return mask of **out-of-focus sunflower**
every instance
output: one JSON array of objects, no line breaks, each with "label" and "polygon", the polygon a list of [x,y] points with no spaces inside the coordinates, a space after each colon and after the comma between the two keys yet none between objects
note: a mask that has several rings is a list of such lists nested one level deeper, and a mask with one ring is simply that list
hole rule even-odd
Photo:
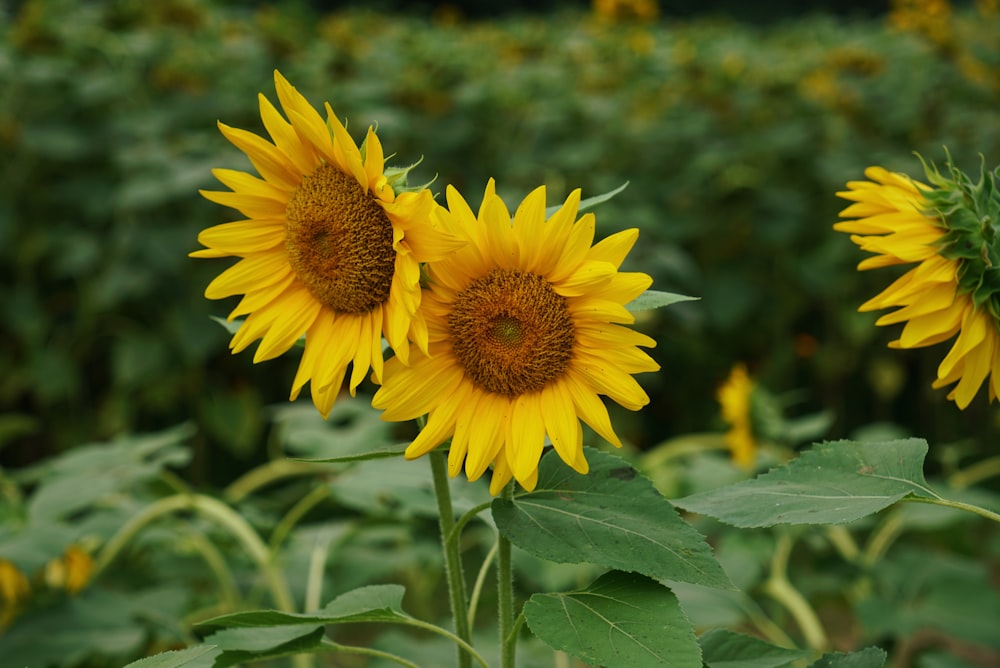
[{"label": "out-of-focus sunflower", "polygon": [[755,462],[757,443],[753,435],[752,420],[752,401],[754,385],[744,364],[735,364],[727,378],[718,388],[717,399],[720,405],[723,419],[729,425],[729,429],[724,436],[724,440],[731,453],[732,461],[746,470],[752,468]]},{"label": "out-of-focus sunflower", "polygon": [[897,349],[928,346],[955,338],[950,350],[938,367],[934,388],[955,385],[947,396],[964,410],[986,380],[991,402],[1000,392],[1000,323],[997,293],[1000,289],[1000,249],[996,226],[1000,225],[1000,199],[994,185],[994,175],[983,170],[979,183],[974,183],[948,160],[949,176],[925,164],[929,186],[880,167],[870,167],[864,172],[870,181],[851,181],[839,196],[854,202],[839,214],[850,219],[833,225],[836,230],[851,234],[851,238],[861,249],[876,254],[860,262],[858,270],[917,263],[881,293],[860,306],[861,311],[900,307],[877,320],[879,326],[906,322],[899,338],[888,345]]},{"label": "out-of-focus sunflower", "polygon": [[308,381],[315,406],[326,417],[340,390],[348,364],[353,365],[349,383],[352,394],[371,368],[377,381],[383,370],[382,336],[402,361],[408,358],[410,341],[426,351],[428,334],[421,311],[420,263],[439,258],[457,246],[456,238],[433,226],[431,212],[436,206],[429,191],[395,192],[392,180],[401,170],[386,172],[382,145],[371,127],[360,150],[327,103],[325,120],[281,74],[275,71],[275,83],[284,118],[263,94],[259,95],[260,114],[272,142],[247,131],[218,124],[225,137],[246,154],[260,175],[219,168],[212,173],[232,191],[202,191],[206,199],[240,211],[247,219],[215,226],[202,231],[197,240],[208,248],[190,254],[199,258],[240,257],[240,261],[221,273],[206,287],[206,298],[219,299],[241,294],[243,298],[228,317],[247,316],[229,344],[235,354],[260,338],[254,363],[281,356],[305,334],[305,349],[290,393],[293,400]]},{"label": "out-of-focus sunflower", "polygon": [[51,588],[64,589],[71,594],[76,594],[83,590],[89,583],[94,572],[95,566],[93,558],[88,551],[79,545],[73,544],[66,548],[62,555],[49,561],[45,567],[44,576],[46,584]]},{"label": "out-of-focus sunflower", "polygon": [[15,616],[22,605],[30,597],[31,589],[27,576],[15,565],[6,559],[0,559],[0,629],[8,625]]},{"label": "out-of-focus sunflower", "polygon": [[464,467],[470,481],[479,478],[492,463],[491,493],[497,494],[513,477],[529,491],[534,488],[546,435],[563,461],[581,474],[590,470],[583,453],[581,419],[609,443],[621,446],[600,394],[636,411],[650,400],[631,374],[658,370],[658,365],[637,346],[653,347],[656,341],[625,326],[635,321],[625,305],[651,286],[647,274],[619,272],[619,267],[639,236],[636,229],[619,232],[594,245],[595,219],[590,212],[577,219],[581,191],[575,190],[558,210],[546,219],[544,186],[527,195],[512,217],[490,180],[477,216],[454,188],[447,188],[448,210],[439,209],[439,216],[453,218],[452,226],[468,235],[469,243],[456,253],[428,265],[429,289],[423,303],[429,332],[429,354],[412,354],[409,366],[390,359],[372,405],[384,410],[383,419],[400,422],[427,415],[426,425],[405,452],[408,458],[420,457],[451,437],[448,472],[454,476]]}]

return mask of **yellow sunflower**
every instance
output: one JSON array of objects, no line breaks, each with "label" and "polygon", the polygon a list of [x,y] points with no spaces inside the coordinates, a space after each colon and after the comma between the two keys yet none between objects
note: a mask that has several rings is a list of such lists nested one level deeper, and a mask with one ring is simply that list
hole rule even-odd
[{"label": "yellow sunflower", "polygon": [[964,410],[987,378],[990,401],[1000,393],[1000,340],[995,292],[999,286],[995,267],[1000,267],[1000,257],[993,245],[1000,204],[990,175],[985,174],[977,185],[949,163],[951,178],[944,177],[935,169],[925,168],[933,187],[875,166],[864,171],[870,181],[852,181],[838,196],[854,202],[839,214],[849,220],[836,223],[834,229],[851,234],[851,240],[862,249],[876,254],[858,264],[859,270],[913,263],[917,264],[878,295],[859,307],[861,311],[900,307],[877,320],[878,326],[906,322],[899,338],[888,345],[895,348],[914,348],[936,344],[956,337],[949,352],[938,367],[934,389],[956,384],[947,396]]},{"label": "yellow sunflower", "polygon": [[0,559],[0,629],[6,627],[12,620],[23,603],[30,597],[31,589],[28,579],[18,567],[6,559]]},{"label": "yellow sunflower", "polygon": [[420,309],[420,263],[439,258],[457,246],[457,239],[433,225],[431,213],[436,206],[428,190],[396,193],[385,172],[383,148],[371,127],[360,150],[327,103],[325,120],[281,74],[275,71],[275,83],[284,118],[263,94],[259,95],[260,114],[272,142],[250,132],[218,123],[222,134],[245,153],[260,175],[219,168],[212,173],[232,191],[202,191],[204,198],[239,211],[247,218],[202,230],[197,240],[207,248],[191,253],[193,257],[212,258],[232,256],[242,258],[208,284],[205,294],[210,300],[245,295],[228,318],[247,316],[229,344],[235,354],[260,338],[254,363],[273,358],[289,350],[305,334],[305,347],[290,395],[294,400],[308,381],[315,406],[327,416],[341,387],[349,363],[353,365],[349,383],[352,394],[371,368],[377,382],[383,372],[382,336],[402,361],[408,358],[410,341],[427,350],[427,329]]},{"label": "yellow sunflower", "polygon": [[615,447],[621,445],[600,395],[605,395],[630,410],[638,410],[650,400],[631,374],[658,370],[658,364],[636,346],[654,347],[654,339],[623,326],[635,320],[624,306],[651,286],[647,274],[617,271],[639,235],[636,229],[619,232],[592,246],[596,221],[590,212],[577,219],[581,195],[578,189],[546,220],[545,187],[534,189],[511,216],[490,180],[477,216],[455,188],[447,188],[447,205],[437,212],[468,236],[469,243],[460,250],[428,265],[429,287],[423,303],[429,334],[429,353],[412,354],[409,366],[390,358],[372,405],[384,410],[383,419],[400,422],[427,415],[427,423],[406,451],[407,458],[418,458],[451,437],[448,472],[455,477],[464,466],[469,480],[476,480],[493,464],[491,492],[495,494],[513,477],[527,489],[534,489],[546,435],[563,461],[582,474],[589,470],[583,452],[581,419]]},{"label": "yellow sunflower", "polygon": [[721,408],[723,418],[730,428],[724,436],[724,440],[730,451],[733,461],[739,466],[748,469],[753,467],[757,446],[752,427],[752,399],[754,384],[749,376],[745,364],[737,364],[732,369],[730,374],[718,389],[717,398]]}]

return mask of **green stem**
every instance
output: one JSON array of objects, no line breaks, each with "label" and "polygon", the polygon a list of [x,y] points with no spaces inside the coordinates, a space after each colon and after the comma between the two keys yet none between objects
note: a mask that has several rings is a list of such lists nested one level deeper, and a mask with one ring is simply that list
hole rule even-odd
[{"label": "green stem", "polygon": [[291,595],[281,574],[272,564],[270,552],[254,529],[237,513],[228,506],[211,497],[185,494],[163,498],[149,505],[125,524],[103,547],[95,565],[95,576],[108,566],[138,532],[157,518],[177,512],[194,511],[214,521],[235,536],[242,544],[246,553],[254,560],[267,582],[275,604],[281,611],[294,612],[294,606]]},{"label": "green stem", "polygon": [[968,487],[978,482],[1000,474],[1000,456],[995,456],[974,464],[963,470],[956,473],[949,477],[949,482],[953,487],[962,488]]},{"label": "green stem", "polygon": [[[511,543],[499,532],[498,537],[497,562],[499,637],[501,645],[501,668],[515,668],[516,640],[516,634],[512,633],[514,629],[513,596],[513,576],[511,560]],[[510,481],[501,492],[501,498],[508,500],[513,500],[514,482]]]},{"label": "green stem", "polygon": [[817,615],[807,600],[791,583],[787,577],[787,567],[793,543],[791,537],[786,533],[780,533],[778,537],[771,563],[771,575],[764,585],[764,590],[773,598],[784,606],[794,618],[808,646],[812,649],[823,652],[828,646],[828,640]]},{"label": "green stem", "polygon": [[[452,615],[457,636],[467,648],[471,640],[464,578],[458,536],[452,533],[455,523],[454,514],[450,492],[446,455],[437,448],[429,453],[439,514],[439,520]],[[471,668],[471,657],[460,643],[458,651],[458,664],[460,668]]]},{"label": "green stem", "polygon": [[212,542],[207,539],[201,532],[193,531],[188,537],[195,549],[201,556],[215,576],[221,590],[221,597],[226,609],[230,611],[236,610],[240,599],[239,591],[235,580],[222,555]]},{"label": "green stem", "polygon": [[998,523],[1000,523],[1000,514],[972,504],[940,498],[931,498],[910,496],[903,499],[901,501],[924,503],[962,510],[975,514]]},{"label": "green stem", "polygon": [[848,530],[844,527],[840,525],[830,525],[825,527],[828,540],[845,560],[850,563],[854,563],[860,555],[860,551],[856,542]]},{"label": "green stem", "polygon": [[902,532],[904,524],[903,514],[900,507],[896,506],[889,512],[885,518],[873,531],[869,537],[861,559],[861,564],[866,567],[872,567],[885,553],[889,547]]},{"label": "green stem", "polygon": [[420,668],[419,665],[399,656],[386,652],[374,649],[356,646],[342,645],[325,638],[322,643],[323,650],[361,655],[379,658],[399,664],[408,668]]},{"label": "green stem", "polygon": [[330,536],[323,538],[317,538],[310,553],[304,607],[305,612],[319,609],[322,596],[323,576],[332,540]]},{"label": "green stem", "polygon": [[462,515],[454,525],[447,539],[452,540],[456,538],[470,521],[479,515],[483,511],[491,507],[492,503],[492,500],[480,504],[474,507]]},{"label": "green stem", "polygon": [[468,616],[470,628],[474,628],[474,622],[482,590],[485,583],[486,577],[498,551],[498,542],[494,544],[484,559],[476,578],[470,598]]},{"label": "green stem", "polygon": [[294,504],[276,526],[271,535],[269,545],[272,554],[276,553],[287,536],[298,522],[314,507],[329,495],[330,489],[328,485],[321,485],[316,487]]},{"label": "green stem", "polygon": [[275,459],[248,472],[229,485],[224,491],[223,496],[229,503],[236,503],[260,488],[284,478],[299,476],[314,475],[325,471],[324,464],[283,459]]},{"label": "green stem", "polygon": [[463,656],[474,659],[478,664],[484,668],[489,668],[488,664],[482,656],[466,641],[454,634],[438,626],[414,618],[410,618],[400,623],[423,629],[450,639],[463,650]]}]

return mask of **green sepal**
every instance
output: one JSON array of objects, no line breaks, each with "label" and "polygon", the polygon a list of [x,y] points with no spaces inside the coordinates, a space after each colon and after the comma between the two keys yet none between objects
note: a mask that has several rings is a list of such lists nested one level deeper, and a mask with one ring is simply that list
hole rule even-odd
[{"label": "green sepal", "polygon": [[392,188],[395,193],[406,192],[417,192],[428,189],[437,179],[437,174],[428,181],[418,186],[409,186],[408,183],[409,172],[423,162],[422,156],[420,160],[405,167],[385,167],[384,174],[388,183]]},{"label": "green sepal", "polygon": [[959,263],[958,276],[959,294],[970,294],[976,308],[986,306],[994,318],[1000,316],[1000,237],[997,230],[1000,225],[1000,198],[995,181],[1000,170],[988,171],[985,166],[985,160],[981,155],[979,180],[974,182],[954,164],[951,155],[946,151],[946,175],[921,158],[927,178],[935,188],[922,194],[927,203],[926,214],[938,219],[947,230],[940,242],[940,256]]}]

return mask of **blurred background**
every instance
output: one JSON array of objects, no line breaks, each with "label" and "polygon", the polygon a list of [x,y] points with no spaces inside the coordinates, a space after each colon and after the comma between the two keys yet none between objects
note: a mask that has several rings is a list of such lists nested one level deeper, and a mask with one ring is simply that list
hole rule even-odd
[{"label": "blurred background", "polygon": [[882,422],[937,443],[962,441],[965,455],[987,452],[997,431],[997,415],[982,394],[964,414],[929,386],[946,348],[901,352],[885,349],[899,328],[875,328],[876,315],[855,311],[900,272],[855,272],[861,253],[831,227],[844,203],[834,193],[875,163],[922,178],[915,152],[940,163],[946,146],[966,171],[1000,163],[1000,16],[996,0],[826,1],[746,3],[729,0],[636,0],[469,2],[227,2],[204,0],[29,0],[0,6],[0,465],[19,468],[82,443],[195,422],[190,480],[222,485],[264,455],[270,405],[285,403],[298,355],[260,365],[227,351],[228,334],[209,317],[226,315],[234,303],[209,303],[201,292],[228,261],[191,260],[198,230],[239,216],[199,197],[198,188],[216,188],[210,168],[250,166],[216,129],[216,120],[263,133],[255,99],[260,90],[273,99],[272,72],[277,67],[317,106],[327,99],[357,138],[373,122],[397,165],[423,160],[413,181],[455,186],[475,203],[490,176],[510,202],[544,182],[552,205],[579,186],[590,197],[629,183],[628,189],[597,210],[599,237],[635,225],[642,236],[626,267],[653,275],[656,288],[702,298],[641,316],[637,326],[656,338],[661,372],[640,377],[653,403],[639,415],[620,410],[612,417],[639,450],[680,434],[719,427],[715,388],[740,361],[794,413],[829,412],[828,438],[849,435],[862,426]]},{"label": "blurred background", "polygon": [[[446,620],[434,500],[426,466],[396,458],[345,464],[305,464],[288,457],[324,458],[392,446],[406,436],[369,409],[370,385],[323,422],[309,402],[287,404],[299,353],[254,366],[251,351],[231,356],[228,332],[211,318],[227,315],[237,301],[209,302],[202,291],[232,260],[191,260],[199,230],[241,217],[198,196],[198,188],[217,189],[212,167],[252,168],[216,129],[217,121],[263,134],[256,94],[273,99],[276,67],[318,107],[328,100],[357,140],[374,123],[395,166],[421,162],[410,182],[456,186],[474,206],[491,176],[511,206],[542,183],[554,205],[578,187],[586,197],[629,186],[596,210],[599,238],[632,226],[642,231],[625,269],[652,274],[655,288],[701,298],[639,315],[636,326],[656,339],[661,373],[639,375],[652,404],[638,414],[611,407],[628,456],[669,499],[721,486],[788,460],[795,448],[823,438],[918,436],[929,440],[928,479],[955,498],[997,508],[999,415],[983,391],[964,413],[930,387],[947,345],[905,352],[886,349],[900,328],[880,328],[856,307],[889,285],[903,268],[856,272],[862,253],[832,226],[845,203],[834,194],[874,163],[922,179],[917,152],[941,165],[947,149],[967,173],[1000,165],[1000,8],[997,0],[785,0],[582,0],[439,1],[0,0],[0,665],[104,668],[196,643],[206,633],[194,624],[221,613],[282,603],[274,581],[286,582],[294,609],[313,609],[336,594],[379,581],[406,584],[408,611],[425,620]],[[817,609],[836,649],[884,646],[899,666],[963,668],[1000,666],[999,536],[967,513],[904,505],[835,533],[809,526],[798,532],[792,579]],[[728,598],[674,587],[695,627],[761,631],[747,610],[764,611],[791,634],[796,623],[762,593],[779,532],[730,530],[702,518],[697,524],[740,589]],[[519,595],[576,588],[594,577],[594,566],[553,565],[516,550]],[[337,639],[395,650],[428,667],[453,661],[453,647],[402,633],[347,630]],[[749,468],[726,454],[717,391],[726,378],[746,416]],[[463,553],[473,574],[496,540],[487,518],[463,533]],[[482,504],[488,492],[459,478],[453,491],[460,510]],[[518,662],[525,668],[554,665],[550,649],[526,641]],[[191,512],[195,491],[223,515]],[[336,656],[322,665],[381,667]],[[487,583],[481,608],[493,605]]]}]

